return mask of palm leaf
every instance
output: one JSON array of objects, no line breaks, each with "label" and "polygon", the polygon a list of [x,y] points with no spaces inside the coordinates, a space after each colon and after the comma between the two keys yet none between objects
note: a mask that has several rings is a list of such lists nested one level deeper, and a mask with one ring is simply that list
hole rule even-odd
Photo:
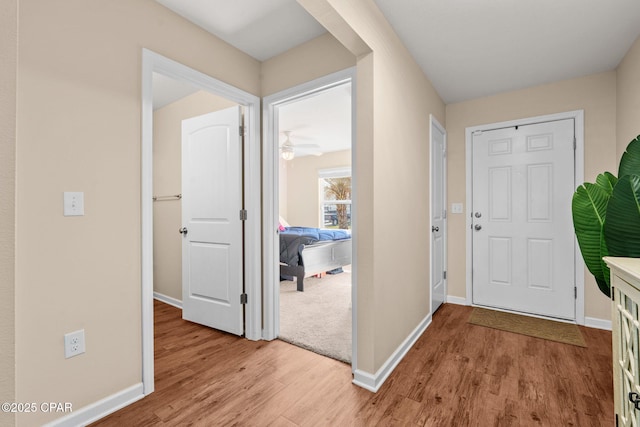
[{"label": "palm leaf", "polygon": [[609,255],[608,249],[606,243],[604,231],[601,231],[600,246],[600,261],[602,272],[603,272],[604,280],[600,280],[596,277],[596,282],[599,288],[607,297],[611,298],[610,287],[610,270],[603,258]]},{"label": "palm leaf", "polygon": [[622,156],[619,167],[618,175],[620,178],[626,175],[640,175],[640,135],[630,142]]},{"label": "palm leaf", "polygon": [[572,211],[576,236],[587,268],[594,276],[598,286],[605,295],[610,296],[610,271],[602,259],[606,255],[632,257],[640,257],[640,135],[628,145],[621,159],[617,178],[608,172],[598,175],[595,184],[586,183],[577,189],[572,200]]},{"label": "palm leaf", "polygon": [[589,270],[594,276],[599,287],[605,294],[609,294],[608,279],[608,272],[603,267],[601,250],[602,242],[602,231],[605,221],[607,204],[611,195],[602,186],[590,183],[587,183],[577,188],[572,201],[572,210],[574,226],[577,238],[582,255],[586,265]]},{"label": "palm leaf", "polygon": [[604,229],[604,235],[609,254],[610,256],[633,257],[640,257],[640,176],[634,175],[625,175],[620,178],[613,192],[608,204]]},{"label": "palm leaf", "polygon": [[599,174],[596,179],[596,184],[606,190],[609,195],[611,195],[616,184],[618,180],[618,178],[609,172],[604,172],[603,174]]}]

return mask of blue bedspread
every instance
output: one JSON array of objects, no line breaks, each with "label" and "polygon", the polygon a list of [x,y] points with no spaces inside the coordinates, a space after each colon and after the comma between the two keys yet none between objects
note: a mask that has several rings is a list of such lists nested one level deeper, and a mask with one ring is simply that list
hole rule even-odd
[{"label": "blue bedspread", "polygon": [[351,234],[349,230],[333,229],[323,229],[307,227],[285,227],[285,229],[279,232],[280,250],[280,262],[293,266],[299,265],[300,259],[300,253],[306,245],[312,245],[319,241],[345,240],[351,238]]},{"label": "blue bedspread", "polygon": [[282,234],[290,234],[308,237],[319,241],[332,240],[342,240],[351,238],[351,234],[348,230],[336,229],[326,229],[307,227],[285,227],[285,230],[280,232]]}]

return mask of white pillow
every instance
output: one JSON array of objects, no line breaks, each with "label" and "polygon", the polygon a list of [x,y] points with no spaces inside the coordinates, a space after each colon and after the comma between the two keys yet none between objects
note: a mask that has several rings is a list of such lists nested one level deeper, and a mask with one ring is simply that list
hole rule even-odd
[{"label": "white pillow", "polygon": [[290,227],[290,224],[281,216],[279,216],[279,224],[285,227]]}]

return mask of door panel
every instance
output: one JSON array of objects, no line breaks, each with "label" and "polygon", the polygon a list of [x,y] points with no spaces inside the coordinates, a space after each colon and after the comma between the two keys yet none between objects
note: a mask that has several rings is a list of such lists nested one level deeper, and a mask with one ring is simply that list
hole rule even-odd
[{"label": "door panel", "polygon": [[507,222],[511,221],[512,204],[511,191],[511,167],[489,168],[489,190],[490,209],[489,214],[492,221],[503,221]]},{"label": "door panel", "polygon": [[475,304],[567,319],[575,319],[574,241],[571,214],[571,201],[574,189],[574,122],[571,119],[481,132],[473,136],[473,195],[472,199],[473,241],[473,300]]},{"label": "door panel", "polygon": [[512,282],[511,265],[512,267],[512,247],[510,238],[498,237],[489,237],[489,256],[490,264],[489,283],[496,285],[505,285],[510,286]]},{"label": "door panel", "polygon": [[552,277],[551,273],[553,266],[553,261],[552,257],[553,251],[553,239],[528,239],[528,286],[534,288],[552,290]]},{"label": "door panel", "polygon": [[[195,298],[228,304],[230,303],[229,288],[230,287],[228,270],[229,260],[229,245],[220,245],[197,242],[191,242],[190,247],[190,258],[189,262],[190,282],[189,293],[190,291],[190,298]],[[208,279],[212,277],[216,277],[215,282]]]},{"label": "door panel", "polygon": [[238,133],[241,120],[240,106],[184,120],[182,126],[182,217],[187,233],[183,235],[183,318],[201,324],[238,335],[243,333],[243,312],[239,297],[243,290],[243,229],[239,214],[242,207],[242,140]]}]

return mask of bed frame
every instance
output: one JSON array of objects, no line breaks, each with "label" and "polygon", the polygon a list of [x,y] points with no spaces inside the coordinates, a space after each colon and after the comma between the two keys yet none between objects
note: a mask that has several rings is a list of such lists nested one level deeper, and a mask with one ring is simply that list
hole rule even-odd
[{"label": "bed frame", "polygon": [[321,241],[317,242],[312,245],[306,245],[301,253],[299,265],[294,266],[283,264],[280,265],[280,275],[295,276],[297,281],[297,291],[304,292],[304,286],[303,282],[304,278],[352,264],[352,239],[344,239],[346,240],[326,241]]}]

